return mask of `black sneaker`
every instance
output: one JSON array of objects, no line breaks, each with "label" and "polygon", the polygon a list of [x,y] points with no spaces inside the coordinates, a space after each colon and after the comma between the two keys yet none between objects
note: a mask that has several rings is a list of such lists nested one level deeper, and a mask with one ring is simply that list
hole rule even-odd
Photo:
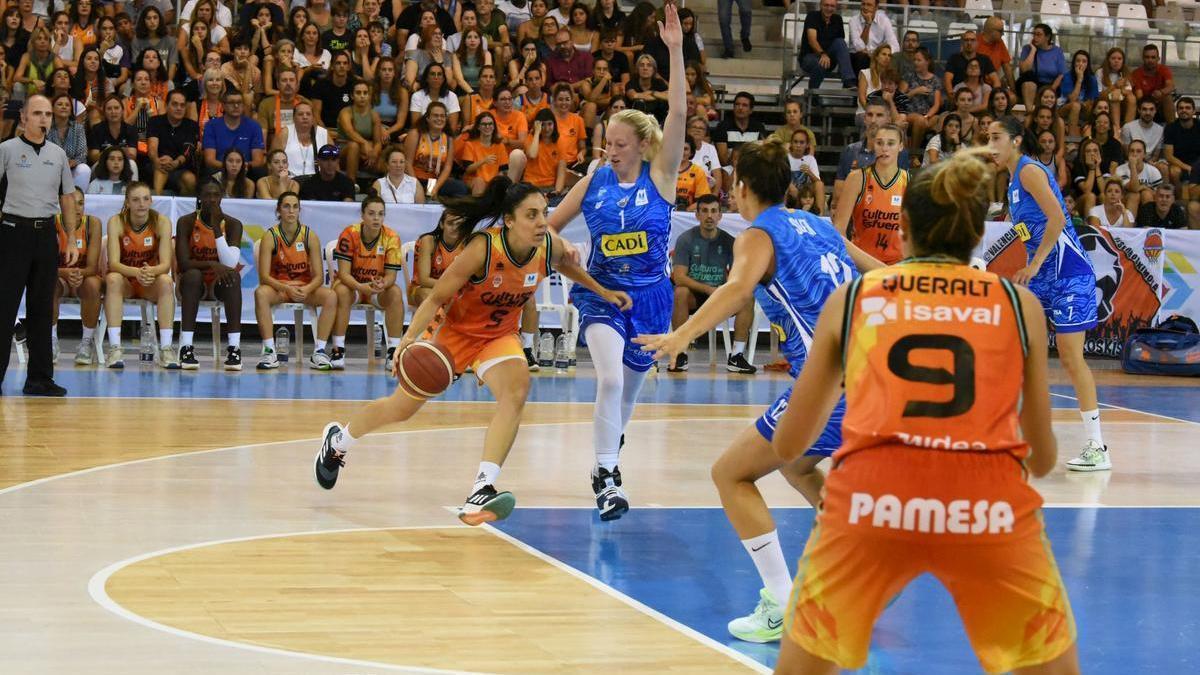
[{"label": "black sneaker", "polygon": [[333,370],[345,370],[345,347],[333,347],[332,348],[329,354],[330,364]]},{"label": "black sneaker", "polygon": [[179,347],[179,359],[180,367],[184,370],[199,370],[199,363],[195,356],[194,350],[194,346],[188,345]]},{"label": "black sneaker", "polygon": [[539,368],[538,362],[531,348],[524,348],[524,354],[527,362],[528,370],[531,372],[538,372]]},{"label": "black sneaker", "polygon": [[747,361],[743,353],[738,353],[729,357],[726,368],[730,372],[744,374],[755,374],[758,369]]},{"label": "black sneaker", "polygon": [[732,49],[725,48],[721,53],[720,58],[725,59],[732,59],[736,57]]},{"label": "black sneaker", "polygon": [[601,521],[609,521],[618,519],[624,515],[629,509],[628,497],[621,487],[621,476],[618,468],[614,467],[612,473],[602,467],[597,467],[591,475],[593,489]]},{"label": "black sneaker", "polygon": [[686,353],[681,353],[677,355],[673,365],[667,367],[667,372],[684,372],[688,371],[689,365],[689,359]]},{"label": "black sneaker", "polygon": [[315,478],[318,485],[327,490],[332,489],[336,483],[340,469],[345,465],[344,453],[337,452],[333,447],[332,440],[336,434],[340,434],[342,429],[338,423],[334,422],[325,426],[323,434],[323,442],[316,456],[314,464]]},{"label": "black sneaker", "polygon": [[510,515],[515,506],[515,497],[509,492],[499,492],[490,484],[481,487],[468,497],[458,515],[459,519],[466,524],[474,526],[505,519]]},{"label": "black sneaker", "polygon": [[63,397],[67,395],[67,390],[51,380],[40,382],[27,382],[23,388],[23,394],[27,396],[50,397]]},{"label": "black sneaker", "polygon": [[14,326],[13,333],[13,339],[17,345],[25,345],[27,338],[27,333],[25,325],[22,321],[18,320]]},{"label": "black sneaker", "polygon": [[393,369],[394,358],[395,358],[396,347],[389,347],[387,350],[383,365],[385,372],[391,373]]},{"label": "black sneaker", "polygon": [[741,39],[742,47],[744,52],[752,52],[752,44],[748,36]]},{"label": "black sneaker", "polygon": [[240,348],[232,346],[228,346],[227,349],[227,355],[224,364],[224,369],[228,371],[242,371],[242,358]]}]

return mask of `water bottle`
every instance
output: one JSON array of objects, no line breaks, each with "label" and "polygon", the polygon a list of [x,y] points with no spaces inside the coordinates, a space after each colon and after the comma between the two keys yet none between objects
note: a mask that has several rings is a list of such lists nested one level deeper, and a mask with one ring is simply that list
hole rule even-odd
[{"label": "water bottle", "polygon": [[383,327],[377,324],[374,333],[374,354],[377,359],[383,356]]},{"label": "water bottle", "polygon": [[539,367],[550,367],[554,365],[555,351],[555,340],[553,334],[549,332],[542,332],[539,341],[539,347],[537,357]]},{"label": "water bottle", "polygon": [[288,331],[285,327],[279,327],[275,333],[276,354],[279,361],[285,363],[289,360],[290,344],[290,335]]},{"label": "water bottle", "polygon": [[562,373],[566,373],[569,367],[569,358],[567,337],[565,333],[559,335],[556,341],[554,364],[557,372]]},{"label": "water bottle", "polygon": [[576,353],[577,341],[577,336],[572,330],[566,334],[567,338],[568,368],[570,370],[574,369],[577,365]]},{"label": "water bottle", "polygon": [[145,322],[141,324],[140,347],[139,361],[153,363],[155,354],[155,338],[153,329],[149,322]]}]

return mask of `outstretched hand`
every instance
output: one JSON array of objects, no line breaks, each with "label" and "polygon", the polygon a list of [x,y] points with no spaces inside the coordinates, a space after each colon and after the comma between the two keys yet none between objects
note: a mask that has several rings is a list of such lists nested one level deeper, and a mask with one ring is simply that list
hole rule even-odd
[{"label": "outstretched hand", "polygon": [[669,49],[682,49],[683,33],[678,14],[678,10],[674,0],[667,0],[664,5],[664,17],[665,21],[658,22],[659,31],[660,37]]},{"label": "outstretched hand", "polygon": [[666,334],[648,335],[640,335],[633,338],[633,342],[640,345],[643,352],[652,352],[655,360],[669,359],[672,363],[677,355],[686,351],[689,342],[676,332]]}]

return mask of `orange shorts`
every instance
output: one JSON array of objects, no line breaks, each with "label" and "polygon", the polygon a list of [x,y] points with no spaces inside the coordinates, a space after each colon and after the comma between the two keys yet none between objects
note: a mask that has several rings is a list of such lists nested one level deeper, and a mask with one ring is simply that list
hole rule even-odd
[{"label": "orange shorts", "polygon": [[[367,294],[360,292],[356,292],[351,304],[370,304],[374,306],[378,309],[383,310],[380,299],[380,294],[376,293]],[[334,279],[330,288],[335,288],[343,284],[340,280]]]},{"label": "orange shorts", "polygon": [[521,341],[515,333],[493,338],[483,338],[458,332],[451,324],[446,323],[441,326],[434,339],[439,344],[447,349],[453,357],[456,375],[461,375],[469,366],[481,381],[486,371],[496,364],[511,359],[518,359],[524,362],[525,358]]},{"label": "orange shorts", "polygon": [[1076,640],[1076,627],[1065,590],[1040,517],[1041,498],[1025,480],[1021,466],[1008,454],[990,455],[906,448],[869,450],[852,455],[830,472],[820,515],[800,561],[787,612],[785,630],[792,641],[810,653],[851,670],[866,664],[873,625],[888,603],[914,578],[926,572],[938,579],[952,595],[977,658],[986,672],[1003,672],[1047,662],[1064,653]]},{"label": "orange shorts", "polygon": [[130,285],[132,290],[129,298],[133,299],[148,300],[155,301],[157,298],[151,294],[152,288],[141,284],[136,277],[125,277]]}]

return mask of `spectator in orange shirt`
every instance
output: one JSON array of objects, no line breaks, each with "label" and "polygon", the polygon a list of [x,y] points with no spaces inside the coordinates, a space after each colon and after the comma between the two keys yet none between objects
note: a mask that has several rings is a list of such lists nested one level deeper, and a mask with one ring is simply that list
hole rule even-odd
[{"label": "spectator in orange shirt", "polygon": [[463,179],[467,184],[473,195],[481,195],[490,181],[503,170],[507,170],[510,178],[516,183],[525,165],[525,156],[522,150],[513,150],[510,155],[508,148],[497,135],[497,124],[493,113],[484,111],[478,115],[470,129],[455,141],[455,160],[463,170]]},{"label": "spectator in orange shirt", "polygon": [[558,145],[561,157],[569,170],[581,173],[586,170],[587,154],[587,139],[586,128],[582,117],[574,111],[575,106],[573,93],[571,87],[563,82],[554,86],[552,95],[553,109],[559,136]]},{"label": "spectator in orange shirt", "polygon": [[532,123],[540,110],[550,108],[549,98],[543,88],[545,82],[543,73],[538,70],[530,70],[525,76],[526,91],[521,96],[517,106],[525,116],[528,122]]},{"label": "spectator in orange shirt", "polygon": [[703,168],[693,162],[694,150],[694,143],[691,137],[684,137],[684,148],[679,170],[676,187],[676,207],[681,210],[685,210],[691,212],[696,210],[697,198],[704,195],[711,194],[707,176]]},{"label": "spectator in orange shirt", "polygon": [[548,109],[538,112],[533,122],[533,132],[526,145],[527,165],[524,176],[525,181],[552,195],[562,194],[565,186],[566,163],[562,160],[558,145],[559,134],[556,126],[554,113]]},{"label": "spectator in orange shirt", "polygon": [[1159,48],[1154,44],[1147,44],[1142,50],[1143,62],[1142,66],[1132,72],[1130,77],[1135,96],[1139,101],[1148,98],[1154,101],[1167,123],[1173,122],[1175,117],[1175,108],[1173,95],[1175,87],[1171,70],[1160,63]]},{"label": "spectator in orange shirt", "polygon": [[514,92],[507,86],[501,86],[496,89],[495,100],[495,107],[493,113],[497,126],[497,133],[508,148],[512,149],[519,149],[523,150],[528,132],[528,120],[522,112],[514,108]]},{"label": "spectator in orange shirt", "polygon": [[978,54],[988,57],[1000,78],[1002,85],[1007,88],[1013,88],[1015,84],[1014,72],[1012,66],[1012,57],[1004,41],[1004,21],[998,16],[991,16],[985,22],[976,49]]}]

